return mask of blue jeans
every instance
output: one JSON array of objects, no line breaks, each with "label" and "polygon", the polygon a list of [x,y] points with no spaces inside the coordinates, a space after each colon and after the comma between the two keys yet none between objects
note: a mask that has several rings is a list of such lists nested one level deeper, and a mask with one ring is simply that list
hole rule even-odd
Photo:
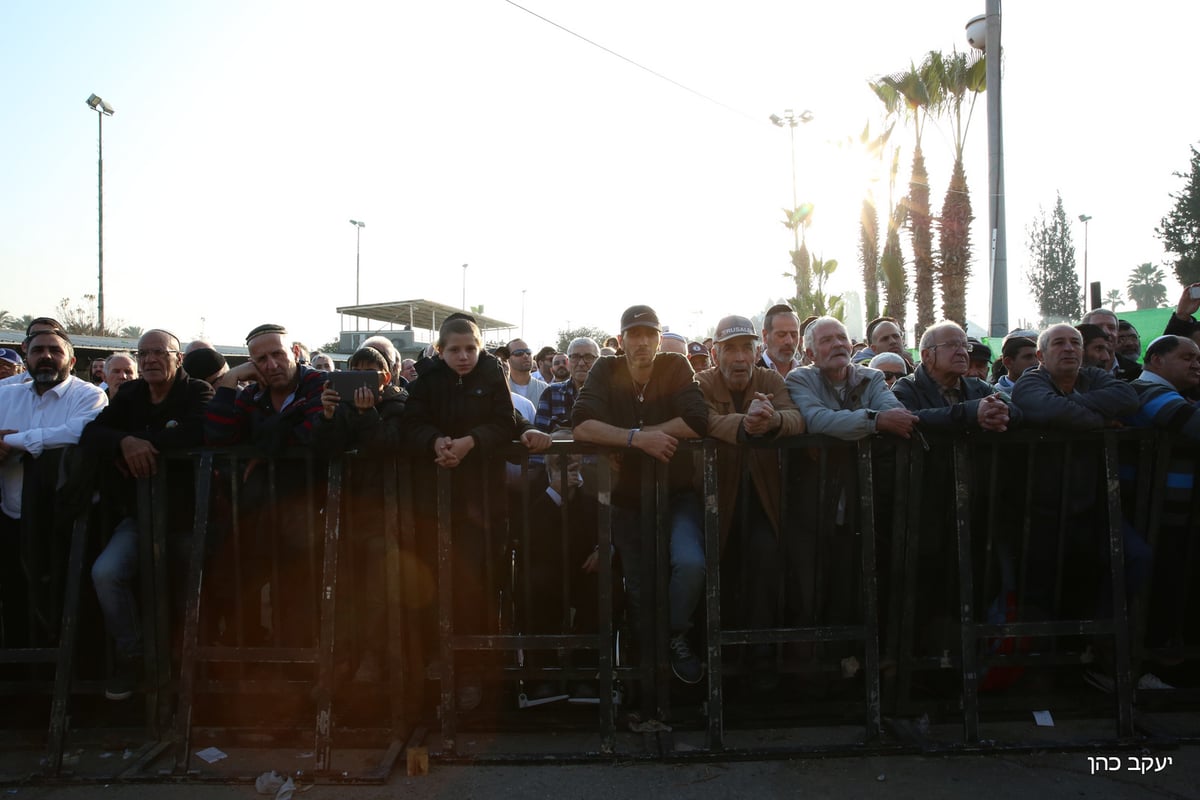
[{"label": "blue jeans", "polygon": [[[669,547],[670,575],[668,584],[670,627],[672,634],[688,630],[692,616],[703,596],[706,570],[705,559],[702,506],[697,495],[691,491],[671,496],[669,512]],[[644,537],[640,528],[640,511],[616,507],[614,511],[614,542],[621,556],[626,585],[626,593],[635,621],[640,613],[643,563],[641,550],[654,546],[650,533]]]},{"label": "blue jeans", "polygon": [[104,549],[92,566],[91,575],[108,632],[113,637],[117,654],[123,657],[135,656],[141,649],[140,618],[132,585],[138,569],[138,532],[136,519],[127,516],[118,524]]}]

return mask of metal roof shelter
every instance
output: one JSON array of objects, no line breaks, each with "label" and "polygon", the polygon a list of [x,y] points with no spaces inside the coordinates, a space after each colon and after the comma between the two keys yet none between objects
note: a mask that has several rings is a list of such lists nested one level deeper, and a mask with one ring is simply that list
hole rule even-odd
[{"label": "metal roof shelter", "polygon": [[[346,306],[336,308],[339,314],[388,323],[400,326],[408,325],[413,329],[437,331],[444,320],[451,314],[464,312],[462,308],[422,299]],[[514,329],[516,325],[481,314],[471,312],[482,332]]]}]

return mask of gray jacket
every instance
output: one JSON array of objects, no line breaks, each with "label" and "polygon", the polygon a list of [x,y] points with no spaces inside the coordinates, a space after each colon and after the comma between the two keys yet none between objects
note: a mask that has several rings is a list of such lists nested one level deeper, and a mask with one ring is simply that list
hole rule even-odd
[{"label": "gray jacket", "polygon": [[809,433],[822,434],[849,441],[855,441],[876,433],[875,420],[868,416],[867,410],[882,411],[904,407],[887,386],[882,372],[868,367],[850,364],[842,396],[814,365],[793,369],[786,378],[786,384],[791,398],[800,410]]}]

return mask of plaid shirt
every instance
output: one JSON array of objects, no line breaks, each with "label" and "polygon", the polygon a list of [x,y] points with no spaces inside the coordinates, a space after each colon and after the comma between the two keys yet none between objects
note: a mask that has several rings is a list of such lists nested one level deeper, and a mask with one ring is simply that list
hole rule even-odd
[{"label": "plaid shirt", "polygon": [[571,378],[550,384],[543,392],[539,401],[534,423],[536,428],[547,433],[551,433],[560,428],[571,429],[571,413],[579,391]]},{"label": "plaid shirt", "polygon": [[288,404],[278,411],[271,407],[269,391],[254,382],[239,392],[229,387],[218,388],[205,411],[205,443],[211,446],[222,446],[251,443],[271,455],[285,447],[310,444],[315,420],[322,414],[321,394],[327,379],[327,374],[298,364],[297,387]]}]

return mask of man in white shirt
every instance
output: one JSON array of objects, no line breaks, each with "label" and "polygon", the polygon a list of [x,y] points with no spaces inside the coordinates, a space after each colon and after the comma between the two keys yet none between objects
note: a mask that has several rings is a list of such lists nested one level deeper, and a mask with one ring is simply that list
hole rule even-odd
[{"label": "man in white shirt", "polygon": [[507,347],[509,351],[508,363],[509,367],[509,380],[511,391],[524,397],[532,402],[536,406],[542,393],[548,384],[533,373],[533,353],[524,340],[520,339],[514,339],[508,343]]},{"label": "man in white shirt", "polygon": [[29,552],[23,546],[23,536],[35,537],[34,525],[41,532],[49,520],[34,520],[33,509],[22,509],[23,493],[32,495],[38,490],[49,490],[53,508],[53,487],[30,486],[35,492],[25,492],[24,479],[27,468],[38,475],[54,475],[58,472],[43,468],[54,462],[45,453],[77,443],[84,426],[98,415],[107,402],[107,395],[97,387],[70,374],[75,362],[74,349],[66,334],[57,329],[34,334],[24,342],[30,382],[0,387],[0,556],[0,604],[3,608],[4,647],[23,646],[28,640],[28,594],[26,574],[31,565],[17,555]]}]

